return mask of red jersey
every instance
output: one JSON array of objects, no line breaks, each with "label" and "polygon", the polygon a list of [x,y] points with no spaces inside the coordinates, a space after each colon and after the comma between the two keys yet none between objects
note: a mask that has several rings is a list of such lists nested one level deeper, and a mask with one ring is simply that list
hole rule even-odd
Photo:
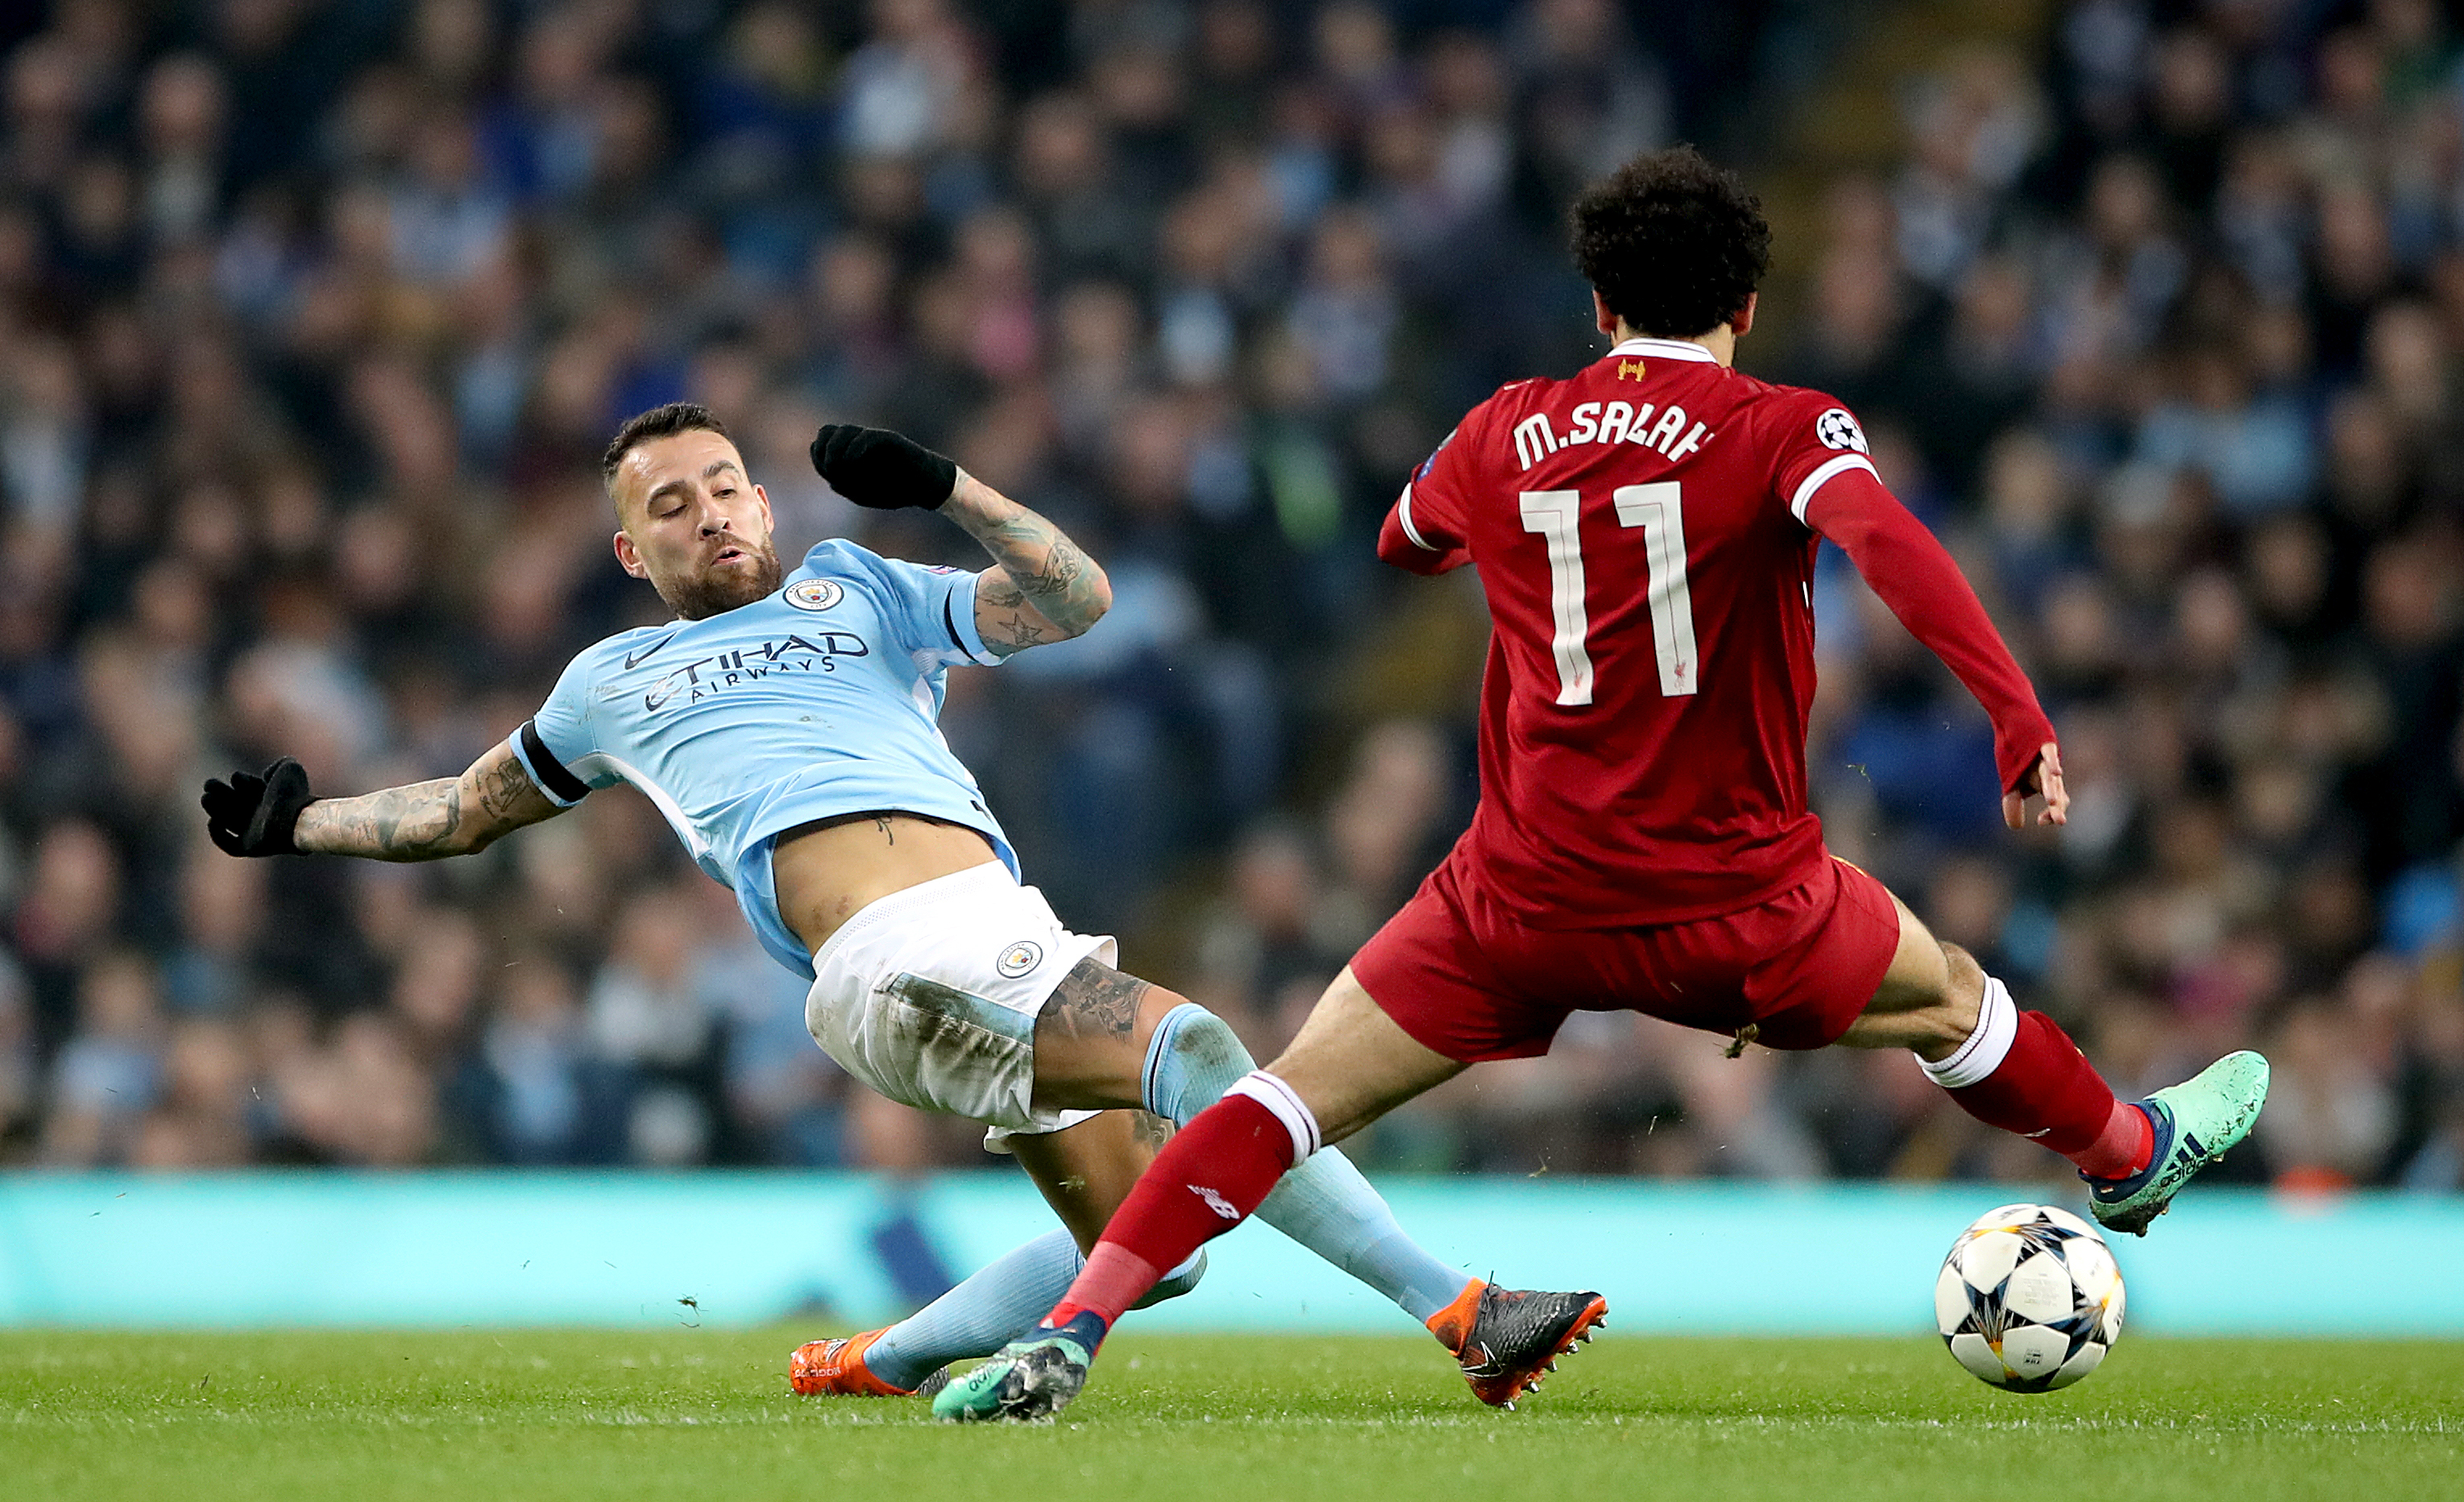
[{"label": "red jersey", "polygon": [[[1572,378],[1510,384],[1475,409],[1407,486],[1388,518],[1378,551],[1387,562],[1428,574],[1477,562],[1493,621],[1480,726],[1482,799],[1463,850],[1530,927],[1563,929],[1678,922],[1739,911],[1790,887],[1821,853],[1819,824],[1807,807],[1805,738],[1816,684],[1811,587],[1820,537],[1806,521],[1808,503],[1841,476],[1858,476],[1882,497],[1859,425],[1842,406],[1819,392],[1767,384],[1723,365],[1701,344],[1637,338]],[[2048,727],[2013,664],[2025,714],[2001,683],[1987,705],[2014,746]],[[1991,649],[1969,655],[2010,661],[1987,623]]]}]

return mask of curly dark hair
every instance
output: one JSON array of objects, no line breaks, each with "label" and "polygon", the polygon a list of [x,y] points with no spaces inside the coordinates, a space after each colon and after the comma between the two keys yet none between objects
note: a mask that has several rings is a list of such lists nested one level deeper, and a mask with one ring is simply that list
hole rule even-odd
[{"label": "curly dark hair", "polygon": [[1769,266],[1770,230],[1758,200],[1734,173],[1714,166],[1689,144],[1640,155],[1587,189],[1573,206],[1572,248],[1578,267],[1613,313],[1639,334],[1686,339],[1704,334],[1742,312]]},{"label": "curly dark hair", "polygon": [[610,487],[623,459],[633,448],[649,441],[686,431],[708,431],[723,438],[730,437],[722,422],[708,408],[691,402],[672,402],[640,413],[624,422],[608,445],[602,459],[603,484]]}]

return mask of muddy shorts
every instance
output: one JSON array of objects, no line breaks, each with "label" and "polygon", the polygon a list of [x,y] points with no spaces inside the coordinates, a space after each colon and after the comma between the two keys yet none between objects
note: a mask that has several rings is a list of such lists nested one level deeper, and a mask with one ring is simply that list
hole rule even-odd
[{"label": "muddy shorts", "polygon": [[992,861],[876,899],[848,919],[819,950],[805,1012],[808,1030],[825,1052],[864,1085],[902,1104],[987,1122],[986,1147],[1002,1152],[1007,1136],[1055,1132],[1095,1115],[1086,1111],[1038,1112],[1033,1108],[1034,1033],[1039,1013],[1069,971],[1089,956],[1111,965],[1118,952],[1111,937],[1077,935],[1064,928],[1039,890],[1020,885],[1001,862]]}]

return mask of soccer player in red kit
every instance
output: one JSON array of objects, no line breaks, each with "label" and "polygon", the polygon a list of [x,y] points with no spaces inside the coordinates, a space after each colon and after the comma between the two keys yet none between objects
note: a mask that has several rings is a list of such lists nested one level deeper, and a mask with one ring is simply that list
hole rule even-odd
[{"label": "soccer player in red kit", "polygon": [[[1640,157],[1586,192],[1574,210],[1574,247],[1612,350],[1573,378],[1510,384],[1473,410],[1405,488],[1385,523],[1379,556],[1422,574],[1477,563],[1493,619],[1480,723],[1482,802],[1459,845],[1330,988],[1289,1049],[1192,1121],[1154,1160],[1045,1325],[944,1393],[935,1409],[952,1418],[1039,1417],[1068,1402],[1111,1323],[1166,1270],[1247,1215],[1290,1166],[1476,1062],[1542,1054],[1572,1011],[1631,1009],[1776,1049],[1907,1048],[1958,1105],[1981,1120],[2036,1140],[2078,1164],[2103,1225],[2141,1233],[2192,1174],[2247,1135],[2266,1095],[2266,1061],[2239,1052],[2143,1102],[2120,1102],[2070,1040],[1861,871],[1829,854],[1806,801],[1805,739],[1815,681],[1811,587],[1820,541],[1837,543],[1908,630],[1947,664],[1991,717],[2007,824],[2064,823],[2067,805],[2054,727],[1946,550],[1881,484],[1855,416],[1824,393],[1766,384],[1731,368],[1735,342],[1751,329],[1770,235],[1756,201],[1736,179],[1683,147]],[[1557,1351],[1571,1349],[1605,1313],[1596,1295],[1559,1295]]]}]

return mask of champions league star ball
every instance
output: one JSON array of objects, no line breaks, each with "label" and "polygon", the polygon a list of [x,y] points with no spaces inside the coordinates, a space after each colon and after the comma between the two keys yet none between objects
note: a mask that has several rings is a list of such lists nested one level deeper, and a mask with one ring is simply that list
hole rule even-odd
[{"label": "champions league star ball", "polygon": [[2042,1393],[2072,1385],[2095,1370],[2120,1334],[2124,1305],[2124,1288],[2116,1261],[2098,1230],[2075,1214],[2044,1204],[2018,1204],[1992,1209],[1963,1230],[1943,1264],[1934,1292],[1939,1330],[1953,1357],[1980,1381],[2011,1392]]}]

